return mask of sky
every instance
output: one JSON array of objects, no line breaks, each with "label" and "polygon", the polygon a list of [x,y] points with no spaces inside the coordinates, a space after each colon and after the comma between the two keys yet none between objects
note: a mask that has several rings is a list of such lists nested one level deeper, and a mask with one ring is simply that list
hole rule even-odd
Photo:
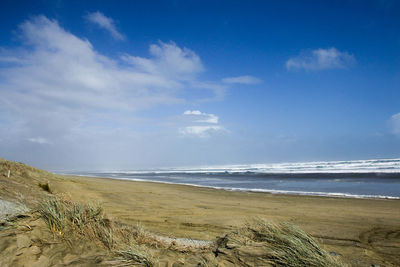
[{"label": "sky", "polygon": [[49,170],[108,170],[236,164],[394,158],[400,158],[400,2],[395,0],[335,1],[67,1],[60,0],[17,1],[1,1],[0,55],[0,157],[26,163]]}]

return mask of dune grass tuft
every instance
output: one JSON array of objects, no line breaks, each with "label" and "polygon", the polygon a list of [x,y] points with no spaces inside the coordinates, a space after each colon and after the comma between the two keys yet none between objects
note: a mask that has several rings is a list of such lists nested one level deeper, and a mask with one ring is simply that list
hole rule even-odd
[{"label": "dune grass tuft", "polygon": [[53,197],[43,201],[40,205],[39,210],[43,218],[49,226],[52,231],[60,236],[64,236],[65,232],[68,232],[70,237],[71,236],[78,234],[89,237],[93,240],[99,241],[110,250],[113,245],[113,230],[111,221],[105,217],[102,209],[99,204],[82,204],[58,197]]},{"label": "dune grass tuft", "polygon": [[52,198],[45,200],[40,203],[39,212],[41,213],[42,217],[49,226],[50,228],[53,232],[57,232],[61,234],[64,233],[65,227],[66,227],[65,208],[64,206],[59,199],[55,198]]},{"label": "dune grass tuft", "polygon": [[[144,245],[152,245],[146,231],[139,225],[135,227],[114,226],[113,222],[105,216],[102,207],[98,204],[82,204],[63,198],[56,196],[45,200],[40,204],[39,211],[42,217],[54,233],[61,237],[69,239],[78,237],[93,241],[109,250],[119,257],[118,264],[137,264],[145,266],[156,266],[157,260]],[[142,244],[147,242],[147,244],[140,246],[136,244]]]},{"label": "dune grass tuft", "polygon": [[253,245],[265,247],[263,258],[267,259],[273,266],[316,266],[334,267],[345,266],[338,259],[334,258],[327,252],[320,247],[312,237],[294,225],[287,223],[282,223],[276,224],[260,219],[254,219],[236,232],[224,237],[226,242],[236,243],[244,246]]}]

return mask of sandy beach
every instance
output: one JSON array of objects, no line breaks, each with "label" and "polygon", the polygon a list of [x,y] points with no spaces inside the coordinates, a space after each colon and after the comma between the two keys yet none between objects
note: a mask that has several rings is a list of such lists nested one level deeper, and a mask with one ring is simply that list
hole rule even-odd
[{"label": "sandy beach", "polygon": [[[56,265],[81,266],[115,266],[116,252],[131,241],[123,239],[127,236],[136,236],[133,242],[147,246],[159,258],[159,263],[151,266],[197,266],[200,260],[199,255],[208,261],[208,266],[260,266],[256,262],[247,265],[247,260],[261,260],[268,249],[268,245],[251,241],[250,246],[246,247],[246,241],[222,245],[218,242],[229,237],[230,242],[236,242],[235,232],[239,234],[245,223],[254,222],[254,218],[277,224],[287,222],[298,227],[312,236],[331,257],[339,259],[345,264],[337,266],[400,266],[400,201],[388,199],[365,199],[288,195],[248,192],[238,192],[192,186],[99,178],[57,175],[19,163],[0,160],[0,198],[2,208],[0,215],[0,266],[52,266]],[[77,228],[73,225],[83,219],[82,209],[88,209],[103,223],[101,227],[114,232],[112,239],[104,239],[108,232],[92,237],[89,228]],[[63,224],[68,222],[67,215],[79,211],[73,218],[70,225],[58,230],[43,216],[44,204],[52,200],[62,201],[56,205],[65,205],[54,215],[61,216]],[[103,212],[94,214],[96,203],[101,203]],[[95,220],[89,219],[83,227],[90,227]],[[227,254],[217,256],[216,252],[223,248]],[[188,247],[194,244],[197,248],[188,252]],[[265,262],[259,262],[263,267]]]},{"label": "sandy beach", "polygon": [[384,266],[395,266],[400,264],[400,200],[368,199],[335,198],[308,196],[280,195],[262,193],[236,192],[180,185],[176,185],[146,182],[138,182],[98,178],[61,176],[50,185],[55,192],[69,195],[73,200],[80,201],[101,202],[109,215],[116,220],[131,224],[141,223],[146,229],[161,235],[206,240],[211,240],[242,224],[253,217],[258,217],[277,222],[285,221],[297,225],[316,238],[330,253],[341,255],[344,261],[354,266],[370,266],[375,263]]}]

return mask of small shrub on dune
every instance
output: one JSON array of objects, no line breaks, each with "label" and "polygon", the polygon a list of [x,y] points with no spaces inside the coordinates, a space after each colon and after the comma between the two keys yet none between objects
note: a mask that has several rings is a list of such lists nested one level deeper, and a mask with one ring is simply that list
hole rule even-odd
[{"label": "small shrub on dune", "polygon": [[45,183],[40,183],[37,185],[45,191],[49,193],[53,193],[52,192],[48,183],[49,182]]}]

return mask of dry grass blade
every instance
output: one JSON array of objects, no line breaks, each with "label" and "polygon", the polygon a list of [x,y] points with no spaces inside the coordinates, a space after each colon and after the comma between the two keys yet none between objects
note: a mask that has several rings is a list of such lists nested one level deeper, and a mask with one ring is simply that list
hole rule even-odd
[{"label": "dry grass blade", "polygon": [[158,261],[146,248],[133,245],[128,248],[124,250],[119,250],[115,252],[115,254],[123,259],[121,260],[127,264],[143,265],[142,266],[150,267],[157,266],[158,262]]}]

